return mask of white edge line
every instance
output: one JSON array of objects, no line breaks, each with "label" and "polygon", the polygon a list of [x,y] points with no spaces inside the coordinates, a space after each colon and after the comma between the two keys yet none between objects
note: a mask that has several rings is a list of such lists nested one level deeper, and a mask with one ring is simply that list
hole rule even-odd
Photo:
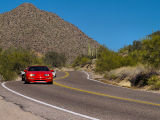
[{"label": "white edge line", "polygon": [[95,118],[85,115],[78,113],[65,109],[55,106],[52,105],[38,100],[32,98],[24,95],[12,90],[9,88],[5,86],[5,83],[7,82],[5,82],[1,83],[2,86],[9,91],[15,94],[30,100],[38,103],[52,108],[62,111],[75,115],[85,118],[92,120],[101,120],[96,118]]},{"label": "white edge line", "polygon": [[137,91],[149,93],[156,94],[160,95],[160,93],[159,93],[152,91],[146,91],[133,89],[120,86],[110,84],[104,83],[100,81],[92,79],[90,77],[89,73],[87,73],[87,72],[83,70],[82,72],[83,72],[87,75],[87,79],[93,81],[103,84],[116,87],[121,88],[132,90]]},{"label": "white edge line", "polygon": [[[81,71],[83,72],[87,75],[87,79],[93,81],[98,82],[104,84],[106,84],[102,82],[97,80],[91,79],[89,73],[85,72],[87,71]],[[108,84],[107,83],[107,85],[108,85]]]}]

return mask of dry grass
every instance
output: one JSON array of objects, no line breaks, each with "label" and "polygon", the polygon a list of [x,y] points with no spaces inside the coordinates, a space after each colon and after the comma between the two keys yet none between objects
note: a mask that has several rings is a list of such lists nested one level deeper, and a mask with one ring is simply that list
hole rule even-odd
[{"label": "dry grass", "polygon": [[153,75],[158,75],[159,73],[159,71],[153,70],[150,68],[146,67],[142,65],[137,65],[139,66],[131,67],[124,67],[113,70],[110,71],[105,74],[105,78],[108,80],[117,82],[120,86],[124,86],[131,87],[131,86],[142,87],[148,84],[148,79]]},{"label": "dry grass", "polygon": [[117,80],[115,79],[124,80],[130,80],[130,78],[132,78],[136,76],[138,74],[142,72],[146,72],[148,70],[142,65],[138,65],[140,66],[130,67],[122,67],[117,69],[111,70],[111,71],[106,73],[105,77],[111,80]]}]

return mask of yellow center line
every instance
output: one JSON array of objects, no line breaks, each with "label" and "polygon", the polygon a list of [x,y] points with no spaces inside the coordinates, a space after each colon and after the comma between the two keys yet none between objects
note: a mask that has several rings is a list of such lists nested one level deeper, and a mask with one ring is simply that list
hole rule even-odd
[{"label": "yellow center line", "polygon": [[67,72],[65,72],[66,75],[65,76],[53,79],[55,82],[55,80],[64,79],[68,77],[69,75],[69,73]]},{"label": "yellow center line", "polygon": [[[106,94],[94,92],[80,89],[76,88],[75,88],[68,86],[55,82],[54,81],[54,85],[55,85],[69,89],[82,92],[95,95],[102,96],[115,99],[127,101],[139,103],[151,105],[156,106],[160,106],[160,104],[148,102],[146,101],[137,100],[126,98],[119,97]],[[69,73],[68,72],[64,72],[67,74],[63,77],[57,78],[60,79],[64,79],[68,77],[69,75]],[[55,80],[57,80],[56,78]]]}]

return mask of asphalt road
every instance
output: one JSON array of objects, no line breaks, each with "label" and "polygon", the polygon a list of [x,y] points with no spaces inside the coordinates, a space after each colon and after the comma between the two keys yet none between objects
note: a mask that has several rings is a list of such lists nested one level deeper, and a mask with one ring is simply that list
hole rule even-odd
[{"label": "asphalt road", "polygon": [[[7,82],[5,85],[9,88],[19,93],[24,95],[46,103],[52,105],[84,115],[103,120],[160,120],[160,94],[153,93],[135,90],[108,85],[93,81],[87,79],[87,75],[82,72],[74,71],[69,73],[68,71],[69,75],[63,72],[58,72],[57,75],[59,79],[56,79],[53,85],[41,84],[25,84],[21,81],[11,82]],[[64,116],[64,120],[76,119],[77,120],[86,119],[80,116],[77,118],[68,118]],[[48,112],[47,114],[52,114]],[[69,114],[68,112],[64,114]],[[72,115],[75,116],[77,115]]]}]

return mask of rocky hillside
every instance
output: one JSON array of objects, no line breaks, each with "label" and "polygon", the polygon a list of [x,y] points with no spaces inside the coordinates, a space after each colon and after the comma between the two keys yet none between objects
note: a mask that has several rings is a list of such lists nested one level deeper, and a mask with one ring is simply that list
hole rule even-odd
[{"label": "rocky hillside", "polygon": [[44,53],[48,51],[55,51],[59,53],[65,53],[66,57],[67,57],[69,62],[72,62],[75,57],[81,54],[87,54],[88,52],[88,44],[92,50],[98,47],[99,45],[97,42],[87,36],[80,30],[72,24],[65,21],[55,14],[41,10],[40,10],[33,5],[28,3],[24,3],[11,11],[3,14],[0,14],[0,47],[5,48],[3,49],[10,47],[10,46],[26,48],[27,49],[31,49],[39,53]]}]

